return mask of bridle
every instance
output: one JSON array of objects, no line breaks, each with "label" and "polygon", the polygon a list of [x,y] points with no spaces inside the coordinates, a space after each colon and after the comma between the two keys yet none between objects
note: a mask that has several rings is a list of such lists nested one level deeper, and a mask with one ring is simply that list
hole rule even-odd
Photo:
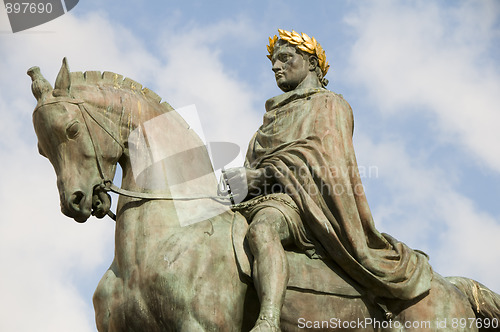
[{"label": "bridle", "polygon": [[[225,196],[212,196],[208,195],[192,196],[172,196],[161,193],[150,193],[131,191],[117,187],[112,180],[106,177],[103,168],[104,163],[102,159],[102,155],[96,145],[89,124],[90,120],[94,122],[121,147],[123,153],[126,149],[122,142],[118,139],[105,127],[97,120],[87,108],[83,100],[65,97],[56,97],[37,106],[34,111],[35,112],[41,107],[50,104],[55,104],[63,102],[73,104],[78,106],[83,118],[96,158],[96,163],[101,179],[101,183],[95,187],[104,192],[112,192],[124,196],[132,198],[151,200],[178,200],[185,201],[205,199],[210,199],[222,204],[229,205],[234,204],[234,199],[229,190],[223,191],[219,190],[219,193],[226,194]],[[109,217],[116,221],[116,215],[110,210],[106,213]],[[221,187],[228,188],[227,183],[223,183]]]}]

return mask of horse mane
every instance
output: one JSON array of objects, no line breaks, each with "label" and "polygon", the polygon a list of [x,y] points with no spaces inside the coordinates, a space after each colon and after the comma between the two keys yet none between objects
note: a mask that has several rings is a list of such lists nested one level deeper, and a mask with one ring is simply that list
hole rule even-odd
[{"label": "horse mane", "polygon": [[111,86],[116,89],[121,89],[135,93],[141,94],[144,97],[146,101],[159,104],[161,108],[163,108],[164,112],[169,112],[175,110],[168,102],[164,101],[162,103],[162,98],[150,89],[146,87],[143,88],[141,84],[129,78],[119,74],[107,71],[101,73],[100,71],[87,71],[85,72],[70,72],[70,77],[72,86],[75,85],[91,86],[100,85]]}]

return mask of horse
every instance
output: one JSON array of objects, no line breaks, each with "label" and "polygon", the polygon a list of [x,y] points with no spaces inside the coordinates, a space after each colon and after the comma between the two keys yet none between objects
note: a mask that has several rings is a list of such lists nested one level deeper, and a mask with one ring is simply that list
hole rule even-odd
[{"label": "horse", "polygon": [[[258,319],[259,300],[251,279],[251,260],[244,241],[247,224],[242,215],[228,208],[207,215],[206,207],[228,205],[217,201],[216,191],[217,183],[210,161],[205,146],[174,109],[153,92],[132,80],[111,72],[71,72],[65,58],[53,88],[42,76],[38,67],[33,67],[27,72],[32,78],[32,89],[38,103],[33,113],[33,122],[38,141],[39,152],[50,160],[56,173],[62,213],[78,222],[84,222],[92,215],[101,218],[110,213],[111,200],[109,193],[118,163],[123,172],[116,213],[115,254],[113,261],[96,288],[93,299],[97,329],[101,332],[138,331],[249,331]],[[292,249],[287,251],[291,274],[282,311],[281,324],[282,331],[333,331],[345,329],[363,331],[483,331],[497,329],[500,317],[500,296],[474,280],[460,277],[445,278],[434,272],[430,291],[410,301],[386,300],[381,302],[373,301],[368,290],[362,289],[332,262],[311,258]],[[167,172],[161,161],[137,171],[137,165],[147,163],[148,155],[138,162],[130,156],[152,142],[145,129],[149,121],[167,115],[161,127],[154,130],[164,133],[180,154],[188,147],[198,147],[168,166],[175,176],[158,176]],[[194,184],[174,191],[166,179],[173,179],[179,183],[197,179]],[[143,184],[156,184],[153,190]],[[186,222],[186,215],[197,222]]]}]

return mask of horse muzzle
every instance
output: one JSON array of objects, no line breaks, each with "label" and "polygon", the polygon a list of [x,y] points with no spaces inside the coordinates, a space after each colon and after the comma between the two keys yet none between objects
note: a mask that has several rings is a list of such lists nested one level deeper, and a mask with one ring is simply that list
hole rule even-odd
[{"label": "horse muzzle", "polygon": [[63,214],[71,218],[80,223],[84,222],[90,217],[91,213],[91,204],[88,196],[84,192],[80,190],[76,190],[65,198],[61,200],[61,210]]}]

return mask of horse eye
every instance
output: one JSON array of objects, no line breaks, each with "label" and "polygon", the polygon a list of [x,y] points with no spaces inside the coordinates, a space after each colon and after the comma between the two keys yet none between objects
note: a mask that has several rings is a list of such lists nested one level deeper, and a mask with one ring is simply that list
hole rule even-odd
[{"label": "horse eye", "polygon": [[67,136],[69,139],[73,139],[77,137],[79,133],[79,122],[73,122],[72,124],[67,127],[66,132]]}]

